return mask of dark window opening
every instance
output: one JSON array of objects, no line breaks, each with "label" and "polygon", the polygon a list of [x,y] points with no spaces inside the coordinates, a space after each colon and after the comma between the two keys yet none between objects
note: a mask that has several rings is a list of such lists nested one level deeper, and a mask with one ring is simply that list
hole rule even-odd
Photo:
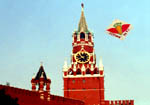
[{"label": "dark window opening", "polygon": [[81,70],[79,69],[77,69],[76,74],[79,75],[81,74]]},{"label": "dark window opening", "polygon": [[85,35],[82,31],[80,34],[80,39],[85,39]]},{"label": "dark window opening", "polygon": [[86,74],[91,74],[91,73],[90,69],[87,69],[86,72]]},{"label": "dark window opening", "polygon": [[99,74],[99,72],[96,68],[94,71],[94,74]]}]

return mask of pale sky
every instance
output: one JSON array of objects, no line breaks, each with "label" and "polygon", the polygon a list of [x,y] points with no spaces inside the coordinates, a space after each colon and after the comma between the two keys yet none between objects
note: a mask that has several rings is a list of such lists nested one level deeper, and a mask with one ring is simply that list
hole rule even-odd
[{"label": "pale sky", "polygon": [[[62,68],[66,57],[69,65],[70,61],[70,57],[72,49],[72,32],[78,28],[78,23],[80,18],[81,12],[81,3],[84,2],[84,10],[87,23],[89,28],[94,34],[95,51],[97,58],[97,64],[99,61],[100,55],[103,59],[104,68],[105,74],[105,100],[134,99],[135,101],[135,105],[150,105],[150,93],[149,91],[150,87],[150,83],[147,81],[150,81],[150,62],[149,64],[150,58],[150,37],[149,33],[150,25],[150,1],[148,0],[86,0],[0,0],[0,72],[0,84],[4,85],[9,81],[11,86],[28,89],[31,89],[31,84],[30,82],[33,74],[37,73],[40,66],[40,62],[42,61],[45,69],[45,71],[50,78],[52,82],[51,87],[51,93],[54,94],[63,96],[63,89]],[[119,19],[133,25],[133,29],[129,33],[125,40],[122,41],[118,39],[107,34],[105,30],[115,19]]]}]

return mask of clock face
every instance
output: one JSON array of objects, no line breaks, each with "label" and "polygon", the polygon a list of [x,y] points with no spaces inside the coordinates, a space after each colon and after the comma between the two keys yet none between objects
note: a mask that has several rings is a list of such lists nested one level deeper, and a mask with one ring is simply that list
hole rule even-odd
[{"label": "clock face", "polygon": [[79,52],[75,54],[75,58],[78,63],[87,63],[89,61],[90,57],[88,52]]}]

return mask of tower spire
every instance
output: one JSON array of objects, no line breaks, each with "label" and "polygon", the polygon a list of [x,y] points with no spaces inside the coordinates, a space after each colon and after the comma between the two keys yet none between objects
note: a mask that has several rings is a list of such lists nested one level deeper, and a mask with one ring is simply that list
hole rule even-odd
[{"label": "tower spire", "polygon": [[67,59],[65,59],[63,69],[63,71],[67,71],[68,70]]},{"label": "tower spire", "polygon": [[40,62],[41,66],[43,66],[43,62],[42,61]]},{"label": "tower spire", "polygon": [[81,7],[82,7],[80,21],[79,22],[78,29],[79,33],[81,31],[88,31],[88,26],[87,28],[86,20],[84,14],[84,4],[82,2]]},{"label": "tower spire", "polygon": [[102,61],[102,57],[100,57],[99,65],[99,69],[103,71],[104,69],[104,67]]}]

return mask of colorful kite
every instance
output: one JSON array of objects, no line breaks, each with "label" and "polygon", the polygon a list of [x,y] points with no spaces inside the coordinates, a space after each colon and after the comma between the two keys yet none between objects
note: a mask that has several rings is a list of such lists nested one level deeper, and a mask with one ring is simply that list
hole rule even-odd
[{"label": "colorful kite", "polygon": [[131,29],[132,27],[130,26],[132,25],[119,20],[114,20],[116,21],[112,21],[114,22],[109,26],[107,30],[108,34],[109,34],[118,38],[122,40],[124,40],[126,36]]}]

